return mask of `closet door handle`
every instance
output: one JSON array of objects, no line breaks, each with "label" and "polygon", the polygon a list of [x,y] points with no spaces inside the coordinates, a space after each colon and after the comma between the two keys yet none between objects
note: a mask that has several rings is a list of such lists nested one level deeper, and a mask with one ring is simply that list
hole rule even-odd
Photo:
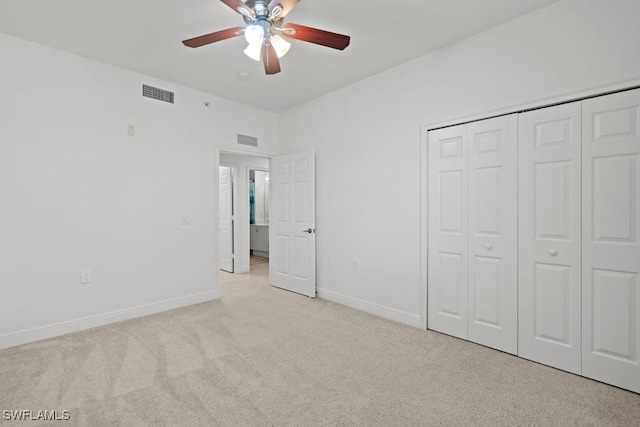
[{"label": "closet door handle", "polygon": [[312,234],[315,230],[311,228],[308,229],[302,231],[305,233]]},{"label": "closet door handle", "polygon": [[550,251],[549,249],[549,253],[551,256],[555,256],[554,257],[558,255],[558,252],[555,250],[551,249]]},{"label": "closet door handle", "polygon": [[485,247],[487,250],[492,250],[492,245],[490,244],[486,244]]}]

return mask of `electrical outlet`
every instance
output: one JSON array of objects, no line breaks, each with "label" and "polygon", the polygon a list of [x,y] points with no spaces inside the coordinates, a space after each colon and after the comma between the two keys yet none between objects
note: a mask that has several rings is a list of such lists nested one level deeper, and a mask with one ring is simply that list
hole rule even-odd
[{"label": "electrical outlet", "polygon": [[358,259],[354,259],[353,262],[353,267],[354,269],[358,269],[360,264]]},{"label": "electrical outlet", "polygon": [[92,274],[91,269],[84,269],[82,270],[81,271],[81,284],[85,284],[92,283]]}]

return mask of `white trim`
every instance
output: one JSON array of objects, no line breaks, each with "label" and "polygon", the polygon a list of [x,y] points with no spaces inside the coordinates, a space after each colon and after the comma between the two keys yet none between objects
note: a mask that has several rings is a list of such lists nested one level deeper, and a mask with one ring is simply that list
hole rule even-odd
[{"label": "white trim", "polygon": [[248,157],[255,157],[270,158],[276,156],[276,153],[263,152],[258,149],[252,149],[239,147],[221,146],[217,146],[215,147],[219,152],[223,153]]},{"label": "white trim", "polygon": [[421,316],[409,313],[384,306],[359,299],[328,290],[317,288],[317,297],[329,301],[343,305],[381,317],[408,325],[413,327],[422,328],[422,321]]},{"label": "white trim", "polygon": [[419,281],[420,294],[420,307],[421,327],[426,330],[428,327],[427,315],[428,299],[428,265],[427,261],[428,257],[428,184],[428,146],[428,133],[426,128],[423,128],[421,133],[420,144],[421,173],[420,210],[420,271]]},{"label": "white trim", "polygon": [[612,92],[621,91],[640,87],[640,79],[636,79],[631,81],[619,82],[614,84],[601,86],[577,92],[573,92],[549,98],[544,98],[523,104],[519,104],[486,112],[430,124],[422,127],[426,130],[432,130],[438,128],[452,126],[474,121],[487,119],[492,117],[516,113],[534,109],[542,108],[561,103],[571,102],[590,97],[602,96]]},{"label": "white trim", "polygon": [[[215,244],[214,248],[215,252],[215,256],[213,260],[213,264],[215,275],[214,291],[218,296],[220,292],[220,252],[219,254],[220,243],[220,172],[219,174],[221,164],[220,159],[220,150],[217,146],[214,150],[213,181],[213,192],[212,196],[214,209],[213,216],[215,234],[214,238]],[[234,273],[236,270],[236,261],[234,256]]]},{"label": "white trim", "polygon": [[56,337],[72,333],[115,323],[188,306],[218,299],[218,291],[209,291],[202,293],[158,302],[88,317],[59,323],[10,334],[8,335],[0,336],[0,349],[8,348],[33,342]]}]

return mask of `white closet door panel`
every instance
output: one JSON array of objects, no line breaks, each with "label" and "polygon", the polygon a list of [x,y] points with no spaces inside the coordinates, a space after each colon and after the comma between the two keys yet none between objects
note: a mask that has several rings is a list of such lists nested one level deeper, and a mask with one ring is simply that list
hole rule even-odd
[{"label": "white closet door panel", "polygon": [[518,352],[519,356],[568,371],[579,374],[581,366],[581,313],[581,244],[581,104],[577,102],[528,112],[519,116],[518,178],[519,192],[519,267],[519,315]]},{"label": "white closet door panel", "polygon": [[428,140],[429,160],[429,195],[428,316],[428,328],[464,339],[467,339],[467,184],[466,135],[464,125],[429,132]]},{"label": "white closet door panel", "polygon": [[469,313],[468,326],[469,340],[513,354],[517,353],[517,128],[517,116],[513,115],[480,121],[468,125],[469,205],[469,260],[468,264],[469,278]]},{"label": "white closet door panel", "polygon": [[583,101],[583,338],[582,371],[583,375],[640,393],[640,140],[640,90],[634,90]]}]

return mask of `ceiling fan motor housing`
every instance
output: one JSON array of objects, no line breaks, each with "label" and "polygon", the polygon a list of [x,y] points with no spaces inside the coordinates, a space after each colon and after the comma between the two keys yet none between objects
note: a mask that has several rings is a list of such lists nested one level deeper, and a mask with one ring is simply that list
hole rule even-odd
[{"label": "ceiling fan motor housing", "polygon": [[243,15],[246,22],[251,23],[257,21],[265,21],[269,19],[270,14],[268,6],[269,1],[265,0],[248,0],[245,4],[254,12],[255,16],[255,21],[252,21],[252,19]]},{"label": "ceiling fan motor housing", "polygon": [[272,2],[269,0],[246,0],[245,5],[253,11],[253,16],[248,16],[243,13],[243,19],[248,26],[255,25],[262,27],[263,31],[265,44],[269,44],[272,36],[273,36],[272,29],[274,27],[278,28],[282,22],[282,18],[277,17],[283,11],[282,4],[276,4],[270,12],[269,6]]}]

